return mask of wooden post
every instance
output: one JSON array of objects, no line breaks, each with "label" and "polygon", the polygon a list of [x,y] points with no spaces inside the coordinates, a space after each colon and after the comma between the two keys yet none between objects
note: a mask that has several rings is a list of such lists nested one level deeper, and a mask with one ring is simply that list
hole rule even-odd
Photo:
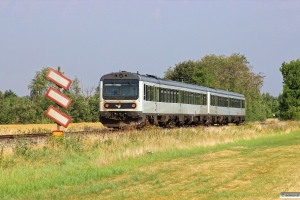
[{"label": "wooden post", "polygon": [[[57,122],[57,130],[60,130],[60,126]],[[58,71],[60,74],[60,66],[58,66]],[[58,86],[58,91],[60,92],[61,87]],[[57,109],[60,110],[60,106],[58,105],[57,104]]]}]

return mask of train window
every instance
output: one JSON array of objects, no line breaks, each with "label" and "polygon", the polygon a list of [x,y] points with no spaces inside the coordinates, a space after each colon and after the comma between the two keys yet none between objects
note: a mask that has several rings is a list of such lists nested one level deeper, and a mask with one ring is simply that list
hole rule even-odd
[{"label": "train window", "polygon": [[184,103],[184,95],[183,97],[184,94],[182,90],[180,90],[179,92],[180,94],[180,98],[179,96],[180,100],[180,103]]},{"label": "train window", "polygon": [[216,106],[217,106],[217,96],[214,96],[214,100],[213,105]]},{"label": "train window", "polygon": [[164,96],[164,102],[168,102],[168,96],[167,89],[164,89],[164,94],[165,98]]},{"label": "train window", "polygon": [[185,103],[188,104],[189,102],[189,92],[186,91],[185,94]]},{"label": "train window", "polygon": [[186,92],[186,99],[185,103],[188,104],[189,104],[189,92]]},{"label": "train window", "polygon": [[152,86],[150,86],[150,101],[154,101],[154,87]]},{"label": "train window", "polygon": [[193,104],[196,104],[196,101],[195,103],[196,99],[196,93],[193,93]]},{"label": "train window", "polygon": [[200,94],[199,93],[195,93],[195,105],[199,105],[199,101],[200,97],[199,99]]},{"label": "train window", "polygon": [[144,100],[146,100],[146,84],[144,84]]},{"label": "train window", "polygon": [[204,104],[204,95],[202,94],[200,94],[200,99],[199,104],[202,105]]},{"label": "train window", "polygon": [[171,96],[171,102],[174,103],[175,103],[175,97],[176,91],[174,90],[170,90],[172,91],[171,94],[172,98]]},{"label": "train window", "polygon": [[149,101],[150,99],[150,86],[147,85],[146,88],[146,100]]},{"label": "train window", "polygon": [[204,99],[203,98],[203,94],[200,94],[200,100],[199,104],[202,105],[203,105]]},{"label": "train window", "polygon": [[161,88],[159,88],[159,102],[163,102],[163,89]]},{"label": "train window", "polygon": [[191,93],[191,99],[192,99],[191,103],[194,104],[195,104],[195,93]]}]

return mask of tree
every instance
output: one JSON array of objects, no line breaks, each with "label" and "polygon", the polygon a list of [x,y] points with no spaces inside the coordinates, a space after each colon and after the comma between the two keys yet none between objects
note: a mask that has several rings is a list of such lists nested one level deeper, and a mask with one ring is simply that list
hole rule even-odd
[{"label": "tree", "polygon": [[274,97],[268,93],[263,93],[262,95],[266,109],[265,108],[267,118],[269,118],[278,117],[279,113],[278,108],[279,110],[279,104],[278,97]]},{"label": "tree", "polygon": [[[50,105],[57,106],[54,102],[48,99],[45,95],[48,89],[51,87],[57,88],[57,86],[46,78],[46,74],[50,68],[45,66],[41,71],[37,71],[35,75],[28,86],[31,96],[19,97],[11,90],[6,90],[3,94],[0,90],[0,106],[1,110],[0,115],[0,124],[9,124],[18,123],[22,124],[31,123],[48,123],[53,121],[44,116],[46,111]],[[70,116],[73,122],[94,122],[98,121],[99,105],[99,85],[95,90],[95,87],[88,87],[83,90],[77,77],[76,76],[69,90],[62,90],[60,91],[73,100],[68,108],[61,111]]]},{"label": "tree", "polygon": [[290,61],[290,63],[283,62],[281,67],[280,70],[282,74],[283,78],[283,93],[280,99],[280,118],[283,119],[296,120],[300,120],[300,59],[297,60],[293,61],[295,60]]},{"label": "tree", "polygon": [[[28,86],[29,91],[30,89],[30,94],[29,98],[32,105],[34,106],[36,118],[35,116],[35,123],[45,123],[45,119],[47,119],[45,116],[45,112],[48,108],[51,105],[55,106],[56,104],[45,97],[47,90],[51,87],[57,88],[57,86],[46,78],[46,75],[50,68],[48,67],[43,67],[41,71],[37,71],[33,79],[31,80],[29,85]],[[47,120],[46,120],[46,121],[50,122]]]},{"label": "tree", "polygon": [[256,74],[252,72],[252,67],[249,63],[244,55],[238,54],[235,53],[228,57],[223,55],[219,56],[215,55],[208,55],[196,61],[186,61],[176,64],[174,68],[169,67],[165,73],[164,78],[174,80],[184,80],[184,82],[219,89],[240,93],[245,95],[246,99],[246,118],[248,121],[261,120],[265,120],[265,107],[263,103],[263,99],[260,93],[260,90],[263,84],[263,80],[264,76],[260,73]]},{"label": "tree", "polygon": [[4,93],[4,98],[11,98],[18,97],[15,92],[14,92],[11,90],[6,90]]}]

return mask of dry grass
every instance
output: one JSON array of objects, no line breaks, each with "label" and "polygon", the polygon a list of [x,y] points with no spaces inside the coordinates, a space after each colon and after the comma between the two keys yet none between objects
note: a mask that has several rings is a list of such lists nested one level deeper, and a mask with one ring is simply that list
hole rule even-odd
[{"label": "dry grass", "polygon": [[82,144],[87,151],[92,147],[98,146],[102,152],[96,161],[100,167],[123,159],[134,158],[154,153],[170,151],[170,150],[189,149],[197,147],[206,147],[235,142],[242,140],[249,140],[257,138],[268,137],[280,134],[286,134],[299,129],[300,124],[296,122],[276,122],[278,123],[264,125],[258,124],[250,124],[243,126],[202,127],[192,128],[167,129],[155,128],[154,129],[138,131],[127,131],[116,134],[94,135],[89,135],[82,138]]},{"label": "dry grass", "polygon": [[[279,193],[285,191],[296,191],[299,185],[297,181],[300,176],[299,160],[298,158],[300,146],[297,142],[300,138],[295,134],[287,134],[300,128],[299,123],[290,121],[265,124],[253,123],[242,126],[223,126],[171,129],[151,128],[140,131],[125,131],[117,134],[69,135],[62,138],[52,137],[37,145],[31,146],[24,145],[24,149],[29,148],[29,150],[16,156],[14,146],[6,148],[11,148],[11,153],[3,152],[3,166],[9,166],[9,170],[3,171],[7,181],[11,181],[10,170],[21,171],[27,178],[27,173],[25,166],[32,167],[32,173],[36,175],[36,169],[40,169],[40,178],[32,182],[33,186],[15,184],[14,179],[8,184],[14,184],[17,189],[22,188],[30,191],[20,194],[19,198],[34,194],[41,199],[55,193],[60,197],[68,198],[89,199],[214,199],[278,199]],[[35,188],[44,183],[45,195],[38,192]],[[53,185],[63,185],[55,189],[47,184],[51,178]],[[87,124],[76,124],[80,127],[87,129]],[[262,138],[253,142],[253,138]],[[294,144],[289,144],[295,140]],[[64,180],[63,184],[60,180]],[[211,148],[206,147],[216,146]]]},{"label": "dry grass", "polygon": [[[29,133],[33,133],[50,132],[57,129],[57,125],[55,124],[29,124],[25,125],[21,124],[14,124],[12,125],[0,125],[0,135],[13,134]],[[105,127],[99,122],[100,123],[70,123],[67,129],[61,126],[61,128],[60,129],[68,132],[69,131],[81,131],[95,129],[101,129]]]}]

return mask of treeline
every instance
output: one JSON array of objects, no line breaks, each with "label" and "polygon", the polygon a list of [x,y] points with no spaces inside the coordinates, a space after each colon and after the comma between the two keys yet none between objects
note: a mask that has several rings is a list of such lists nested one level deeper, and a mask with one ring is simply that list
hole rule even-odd
[{"label": "treeline", "polygon": [[[8,90],[3,93],[0,90],[0,106],[1,110],[0,115],[0,124],[21,124],[44,123],[53,123],[53,121],[44,115],[50,105],[58,106],[53,102],[44,96],[50,86],[57,88],[55,85],[45,78],[46,73],[48,72],[49,68],[44,68],[40,71],[36,72],[36,74],[29,84],[30,96],[18,97],[12,90]],[[98,112],[99,114],[99,87],[94,87],[84,88],[80,84],[80,80],[76,77],[73,82],[68,91],[62,90],[65,95],[72,99],[70,106],[66,109],[61,108],[62,112],[70,116],[73,122],[95,122],[99,121]]]},{"label": "treeline", "polygon": [[[176,64],[175,67],[169,67],[165,73],[165,78],[178,81],[205,86],[213,88],[231,91],[246,95],[246,117],[247,121],[264,120],[271,117],[278,117],[280,113],[279,108],[282,106],[289,107],[281,100],[288,98],[291,94],[284,93],[278,97],[272,97],[269,93],[261,94],[260,90],[263,85],[263,80],[264,76],[260,73],[254,73],[251,66],[244,55],[237,54],[233,54],[228,57],[224,56],[208,55],[197,61],[186,61]],[[55,84],[46,79],[45,76],[49,69],[46,67],[36,73],[28,86],[30,91],[30,95],[23,97],[19,97],[13,91],[9,90],[0,93],[0,124],[21,124],[44,123],[53,123],[53,121],[45,116],[45,112],[50,105],[58,106],[53,102],[44,96],[50,86],[56,88]],[[99,122],[99,86],[88,87],[84,88],[77,77],[73,81],[68,91],[62,90],[65,95],[72,99],[72,101],[68,109],[60,109],[66,114],[72,118],[72,122]],[[290,115],[291,111],[287,111],[285,115]],[[300,105],[298,100],[294,104]],[[299,109],[293,107],[292,110]],[[282,70],[286,69],[283,65]]]},{"label": "treeline", "polygon": [[278,98],[272,97],[269,93],[265,94],[261,94],[260,91],[263,84],[263,74],[259,73],[257,74],[253,72],[250,64],[244,55],[237,54],[233,54],[227,58],[226,56],[208,55],[196,61],[188,60],[175,65],[175,67],[169,67],[165,73],[164,78],[177,81],[219,89],[240,93],[245,95],[246,99],[246,120],[251,121],[264,120],[268,117],[274,117],[274,115],[278,115]]}]

